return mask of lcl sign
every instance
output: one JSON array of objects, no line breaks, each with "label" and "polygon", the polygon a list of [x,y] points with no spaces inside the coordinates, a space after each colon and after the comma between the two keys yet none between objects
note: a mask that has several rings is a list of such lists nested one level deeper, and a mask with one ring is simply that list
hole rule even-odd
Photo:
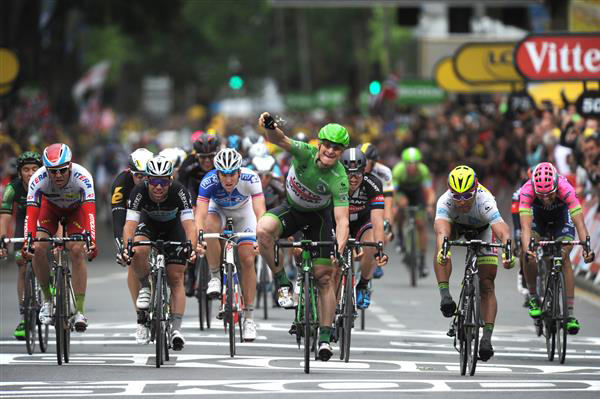
[{"label": "lcl sign", "polygon": [[534,81],[565,80],[600,80],[600,33],[567,34],[535,34],[527,36],[516,45],[514,53],[514,61],[516,69],[525,79]]}]

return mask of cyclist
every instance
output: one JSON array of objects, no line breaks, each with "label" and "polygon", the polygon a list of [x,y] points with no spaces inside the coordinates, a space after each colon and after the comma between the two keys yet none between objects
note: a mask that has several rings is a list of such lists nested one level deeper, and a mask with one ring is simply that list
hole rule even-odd
[{"label": "cyclist", "polygon": [[392,235],[392,226],[391,226],[393,202],[393,195],[394,191],[392,170],[385,165],[379,162],[379,153],[376,147],[371,143],[365,143],[357,147],[360,151],[364,153],[367,159],[367,162],[364,173],[369,173],[376,177],[381,181],[382,185],[385,206],[384,207],[384,226],[386,237],[386,242]]},{"label": "cyclist", "polygon": [[[231,149],[222,149],[214,158],[215,169],[207,174],[200,185],[197,202],[195,219],[198,230],[203,230],[209,233],[222,232],[227,217],[232,217],[236,231],[245,232],[256,232],[257,219],[265,213],[265,202],[260,179],[256,173],[242,166],[242,155],[235,150]],[[238,238],[238,252],[241,265],[242,285],[244,300],[243,321],[243,336],[246,341],[253,341],[256,337],[256,325],[253,319],[254,300],[256,293],[255,246],[256,238]],[[215,298],[219,296],[222,288],[221,284],[219,258],[219,242],[215,239],[207,239],[207,259],[212,278],[208,281],[207,296]],[[199,248],[200,253],[204,253],[204,242]]]},{"label": "cyclist", "polygon": [[271,209],[281,204],[285,201],[285,188],[282,182],[277,178],[280,177],[276,174],[275,169],[277,166],[275,159],[270,155],[259,157],[254,157],[252,160],[252,165],[253,169],[258,175],[260,179],[265,200],[266,209]]},{"label": "cyclist", "polygon": [[206,133],[201,133],[193,144],[194,152],[184,160],[179,168],[178,173],[177,180],[181,182],[188,190],[192,198],[197,197],[198,187],[203,178],[209,171],[213,169],[213,159],[215,154],[219,151],[221,143],[217,135]]},{"label": "cyclist", "polygon": [[[367,161],[366,155],[357,148],[349,148],[342,153],[341,161],[349,178],[349,203],[350,236],[358,241],[377,242],[384,242],[384,196],[381,181],[373,175],[365,172]],[[383,257],[375,256],[377,250],[372,247],[364,247],[359,255],[361,264],[361,277],[356,287],[356,304],[358,308],[367,309],[370,303],[370,297],[369,282],[373,274],[375,266],[384,267],[389,258],[384,253]]]},{"label": "cyclist", "polygon": [[270,175],[278,180],[282,176],[280,168],[273,157],[269,154],[267,146],[264,142],[259,142],[252,145],[249,150],[248,153],[247,167],[252,170],[257,171],[253,161],[254,159],[261,160],[268,160],[269,158],[273,158],[274,164],[271,166]]},{"label": "cyclist", "polygon": [[[168,247],[165,258],[167,279],[171,292],[171,345],[176,352],[183,349],[185,340],[180,330],[185,307],[185,297],[183,283],[186,262],[194,263],[196,257],[194,249],[197,237],[191,199],[187,190],[180,182],[173,180],[173,163],[163,156],[157,156],[147,161],[146,170],[147,181],[134,187],[130,195],[125,225],[123,229],[123,242],[127,243],[130,238],[136,241],[161,239],[170,241],[191,242],[191,251],[187,256],[181,247]],[[138,293],[136,304],[137,309],[141,311],[150,308],[151,290],[149,277],[150,271],[148,261],[150,247],[141,246],[136,248],[131,259],[125,248],[122,254],[123,260],[127,263],[131,262],[141,288]],[[137,343],[148,343],[149,332],[138,318],[136,337]]]},{"label": "cyclist", "polygon": [[[530,180],[521,187],[519,210],[521,225],[521,241],[523,250],[529,247],[530,238],[552,237],[557,240],[573,240],[575,235],[575,228],[580,239],[584,239],[589,235],[584,221],[582,208],[575,194],[575,190],[565,177],[559,175],[555,167],[550,162],[542,162],[535,167]],[[570,249],[564,249],[562,259],[566,285],[568,316],[566,327],[569,334],[577,334],[581,327],[577,319],[573,316],[574,306],[574,280],[573,271],[569,255]],[[537,270],[535,262],[535,254],[527,249],[528,257],[524,269],[530,297],[529,306],[529,315],[533,318],[541,317],[540,301],[536,294],[536,280]],[[595,256],[594,251],[582,254],[586,263],[592,262]]]},{"label": "cyclist", "polygon": [[[66,233],[70,236],[79,235],[87,231],[91,234],[91,245],[87,253],[83,242],[71,242],[66,245],[69,250],[72,267],[73,288],[75,296],[75,305],[76,313],[73,320],[76,331],[83,332],[87,329],[87,320],[84,314],[84,305],[87,282],[87,269],[85,257],[91,260],[97,255],[96,242],[96,214],[94,185],[92,176],[83,166],[72,162],[72,152],[66,144],[57,143],[46,147],[43,152],[43,166],[31,177],[27,195],[27,206],[24,231],[26,238],[29,233],[40,238],[49,237],[56,233],[60,218],[66,218]],[[33,260],[33,267],[43,292],[44,302],[39,314],[40,321],[45,324],[52,323],[52,303],[50,291],[50,273],[47,255],[49,242],[35,242],[33,254],[29,245],[22,247],[23,256]]]},{"label": "cyclist", "polygon": [[174,178],[177,179],[178,171],[184,160],[187,159],[187,155],[186,151],[181,148],[175,147],[169,147],[171,148],[166,148],[160,151],[158,155],[164,156],[172,162],[174,167]]},{"label": "cyclist", "polygon": [[[128,168],[116,176],[111,188],[111,205],[113,228],[113,233],[117,249],[117,262],[126,267],[120,256],[123,251],[123,229],[126,219],[127,205],[131,192],[135,186],[143,181],[145,177],[145,170],[147,162],[154,157],[152,152],[144,148],[139,148],[130,154],[128,162]],[[128,270],[127,284],[134,306],[136,302],[138,293],[140,288],[139,281],[131,267]]]},{"label": "cyclist", "polygon": [[[403,150],[401,156],[402,160],[393,167],[393,175],[394,185],[398,194],[398,211],[396,215],[398,232],[398,241],[402,249],[402,240],[403,236],[402,227],[405,216],[403,210],[408,206],[420,206],[425,202],[427,214],[433,216],[435,200],[435,195],[432,184],[432,179],[428,168],[422,161],[421,151],[414,147],[410,147]],[[427,248],[426,214],[423,212],[418,212],[415,216],[415,223],[418,236],[418,245],[420,252],[418,269],[420,273],[420,277],[426,277],[428,273],[424,260]]]},{"label": "cyclist", "polygon": [[[504,245],[510,237],[509,228],[502,218],[498,210],[494,196],[482,185],[478,183],[477,177],[473,169],[467,166],[461,165],[453,169],[448,176],[448,190],[438,199],[434,227],[436,238],[436,254],[434,262],[434,268],[441,297],[441,310],[444,317],[452,317],[456,309],[456,304],[450,295],[448,282],[452,271],[452,262],[449,254],[445,261],[442,255],[442,245],[445,237],[455,239],[463,235],[468,239],[479,239],[489,243],[497,237]],[[481,299],[481,314],[485,325],[479,347],[479,357],[485,362],[493,356],[493,348],[491,344],[491,338],[497,311],[497,306],[494,283],[497,271],[498,256],[494,249],[483,249],[478,255],[477,262],[479,270]],[[514,266],[515,258],[511,255],[510,259],[503,259],[504,268],[510,268]]]},{"label": "cyclist", "polygon": [[[0,209],[0,237],[8,235],[13,219],[13,212],[16,218],[14,237],[22,237],[26,210],[27,187],[31,177],[42,165],[42,160],[40,154],[36,152],[28,151],[21,154],[17,159],[17,177],[6,186],[3,195],[2,203]],[[23,301],[25,282],[25,275],[26,263],[21,254],[22,244],[19,243],[14,246],[15,254],[15,258],[18,268],[17,290],[19,307],[21,318],[14,332],[15,338],[19,340],[25,340],[25,324],[23,318]],[[7,253],[6,249],[0,249],[0,257],[6,257]]]},{"label": "cyclist", "polygon": [[[292,158],[292,154],[287,151],[283,151],[278,157],[278,163],[283,176],[287,176],[287,174],[291,165]],[[291,138],[296,141],[300,141],[305,143],[309,143],[309,138],[304,132],[300,131]]]},{"label": "cyclist", "polygon": [[[343,166],[339,161],[343,151],[349,145],[349,136],[347,130],[341,125],[332,123],[325,125],[319,132],[319,143],[318,148],[299,141],[290,140],[276,124],[265,126],[265,118],[271,118],[267,112],[260,114],[258,126],[267,128],[266,136],[269,141],[292,154],[293,158],[286,180],[287,200],[284,204],[270,210],[259,220],[257,230],[260,253],[271,269],[280,286],[278,302],[280,306],[287,308],[293,307],[292,285],[282,265],[275,265],[273,248],[277,238],[290,236],[303,228],[306,239],[317,241],[328,241],[337,240],[338,252],[343,253],[349,233],[348,195],[348,180]],[[329,360],[333,353],[330,343],[333,318],[335,313],[336,301],[334,282],[336,261],[330,258],[330,249],[322,248],[314,253],[314,274],[319,291],[318,300],[320,330],[318,356],[323,361]],[[332,205],[337,229],[334,235],[332,216]]]}]

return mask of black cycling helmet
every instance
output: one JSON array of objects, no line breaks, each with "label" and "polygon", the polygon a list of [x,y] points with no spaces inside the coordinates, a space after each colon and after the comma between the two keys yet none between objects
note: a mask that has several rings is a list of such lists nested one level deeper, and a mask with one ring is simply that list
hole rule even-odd
[{"label": "black cycling helmet", "polygon": [[212,155],[216,154],[219,150],[220,146],[220,138],[214,134],[202,133],[193,144],[194,149],[197,154],[208,155]]},{"label": "black cycling helmet", "polygon": [[379,160],[379,154],[377,148],[371,143],[363,143],[365,144],[358,145],[357,148],[364,153],[367,159],[370,160],[375,161],[375,162]]},{"label": "black cycling helmet", "polygon": [[20,170],[24,165],[29,164],[34,164],[41,168],[42,164],[42,160],[41,156],[38,152],[32,151],[27,151],[18,156],[16,167],[17,165],[17,170]]},{"label": "black cycling helmet", "polygon": [[347,172],[361,172],[365,169],[367,161],[365,154],[356,148],[349,148],[343,152],[340,160]]}]

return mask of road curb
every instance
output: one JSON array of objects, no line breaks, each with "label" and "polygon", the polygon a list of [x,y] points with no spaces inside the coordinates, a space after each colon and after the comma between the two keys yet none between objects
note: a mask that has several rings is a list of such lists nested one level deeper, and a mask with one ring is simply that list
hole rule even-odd
[{"label": "road curb", "polygon": [[594,284],[593,280],[586,279],[584,276],[575,276],[575,282],[577,287],[585,290],[600,296],[600,285],[596,284]]}]

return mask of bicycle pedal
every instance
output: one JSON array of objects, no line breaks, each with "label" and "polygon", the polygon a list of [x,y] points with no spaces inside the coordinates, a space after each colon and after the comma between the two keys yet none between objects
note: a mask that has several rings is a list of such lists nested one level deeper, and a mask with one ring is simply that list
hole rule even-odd
[{"label": "bicycle pedal", "polygon": [[450,337],[455,337],[456,335],[455,329],[453,328],[452,328],[447,331],[446,335]]}]

